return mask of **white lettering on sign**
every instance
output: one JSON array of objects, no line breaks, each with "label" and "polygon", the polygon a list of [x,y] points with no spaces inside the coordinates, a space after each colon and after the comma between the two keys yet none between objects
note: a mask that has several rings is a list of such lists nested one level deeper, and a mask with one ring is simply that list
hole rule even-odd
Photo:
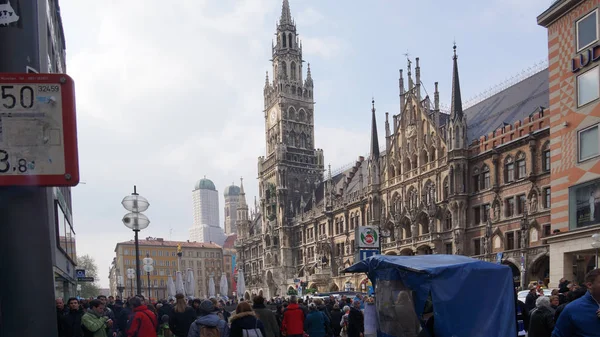
[{"label": "white lettering on sign", "polygon": [[13,8],[10,3],[10,1],[9,1],[5,4],[0,4],[0,26],[3,25],[8,25],[12,23],[19,21],[19,17]]},{"label": "white lettering on sign", "polygon": [[61,86],[57,84],[0,84],[0,176],[17,175],[60,175],[65,174],[63,119]]}]

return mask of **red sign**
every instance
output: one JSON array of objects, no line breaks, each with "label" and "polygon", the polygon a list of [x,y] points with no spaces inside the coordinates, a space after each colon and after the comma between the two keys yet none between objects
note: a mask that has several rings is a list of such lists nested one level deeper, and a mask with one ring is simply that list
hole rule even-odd
[{"label": "red sign", "polygon": [[79,176],[74,83],[70,77],[64,74],[38,74],[26,73],[22,74],[0,73],[0,186],[76,186],[79,182]]}]

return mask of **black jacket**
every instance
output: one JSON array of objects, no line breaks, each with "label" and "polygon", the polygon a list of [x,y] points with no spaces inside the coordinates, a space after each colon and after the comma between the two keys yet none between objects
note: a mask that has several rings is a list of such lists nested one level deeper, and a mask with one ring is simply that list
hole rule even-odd
[{"label": "black jacket", "polygon": [[77,310],[75,311],[71,311],[67,314],[61,317],[61,326],[60,324],[61,330],[59,336],[62,337],[83,337],[83,332],[81,323],[81,319],[84,313],[83,311]]},{"label": "black jacket", "polygon": [[[516,307],[515,309],[517,322],[520,320],[524,321],[523,322],[525,331],[528,331],[529,327],[529,311],[526,306],[522,301],[518,300],[516,302]],[[517,334],[519,331],[519,327],[517,323]]]},{"label": "black jacket", "polygon": [[180,337],[187,337],[191,324],[194,323],[197,317],[196,311],[192,307],[187,307],[184,312],[177,312],[174,310],[172,310],[169,316],[169,327],[171,331],[175,336]]},{"label": "black jacket", "polygon": [[348,337],[359,337],[360,333],[364,333],[364,317],[362,311],[352,307],[349,313],[348,320]]},{"label": "black jacket", "polygon": [[554,317],[553,313],[551,309],[546,307],[540,307],[535,310],[531,313],[528,332],[528,337],[551,337],[552,332],[554,328]]},{"label": "black jacket", "polygon": [[341,321],[343,314],[340,309],[332,309],[330,313],[331,317],[331,326],[334,332],[334,336],[339,336],[341,331],[340,321]]},{"label": "black jacket", "polygon": [[229,335],[231,337],[244,337],[244,330],[259,329],[263,336],[267,336],[263,323],[255,316],[254,312],[241,312],[243,313],[236,314],[231,317],[230,320],[231,325]]},{"label": "black jacket", "polygon": [[536,301],[538,297],[539,296],[535,293],[530,292],[530,293],[527,294],[525,303],[528,312],[536,308]]}]

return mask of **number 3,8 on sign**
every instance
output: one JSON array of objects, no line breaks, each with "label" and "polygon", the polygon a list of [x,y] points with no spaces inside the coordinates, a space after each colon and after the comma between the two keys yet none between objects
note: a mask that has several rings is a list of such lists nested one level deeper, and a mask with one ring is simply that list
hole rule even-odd
[{"label": "number 3,8 on sign", "polygon": [[66,74],[42,74],[0,73],[0,186],[76,186],[79,180],[74,88],[73,80]]}]

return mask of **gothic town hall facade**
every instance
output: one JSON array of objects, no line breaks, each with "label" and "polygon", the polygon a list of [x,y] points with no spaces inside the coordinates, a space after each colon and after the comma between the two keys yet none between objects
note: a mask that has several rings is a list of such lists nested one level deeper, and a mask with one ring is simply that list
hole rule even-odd
[{"label": "gothic town hall facade", "polygon": [[249,214],[245,199],[238,210],[237,264],[245,276],[247,298],[255,293],[267,296],[285,295],[301,281],[321,293],[347,289],[364,290],[367,281],[363,276],[343,273],[343,269],[354,263],[355,254],[354,229],[363,225],[379,226],[382,236],[382,253],[390,255],[461,254],[511,266],[516,284],[526,285],[533,281],[546,281],[549,270],[548,248],[543,239],[550,234],[550,166],[548,105],[549,101],[548,70],[544,69],[468,108],[463,109],[459,78],[458,61],[455,45],[452,68],[452,88],[450,113],[440,112],[438,84],[434,84],[434,97],[423,96],[419,59],[409,60],[405,71],[400,71],[399,87],[400,103],[397,114],[385,114],[385,143],[380,148],[374,101],[372,111],[370,155],[366,158],[360,156],[349,170],[333,175],[325,169],[323,150],[316,148],[314,133],[314,86],[309,63],[304,77],[302,49],[291,14],[288,0],[284,0],[276,34],[277,40],[272,47],[272,79],[267,76],[264,88],[264,105],[266,155],[258,160],[259,188],[260,199],[256,211]]}]

